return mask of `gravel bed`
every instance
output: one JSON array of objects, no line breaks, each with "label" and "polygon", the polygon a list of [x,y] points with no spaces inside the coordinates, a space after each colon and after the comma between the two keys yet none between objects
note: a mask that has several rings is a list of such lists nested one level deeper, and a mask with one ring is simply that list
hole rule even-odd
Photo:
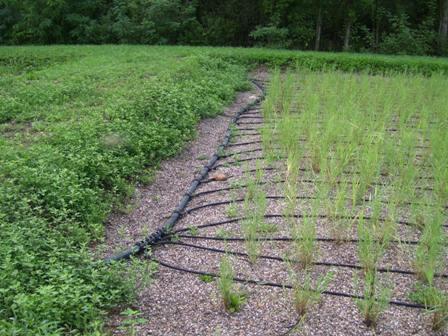
[{"label": "gravel bed", "polygon": [[[138,335],[347,335],[443,335],[444,331],[437,333],[431,332],[431,317],[424,310],[390,305],[380,319],[376,328],[368,328],[363,322],[356,300],[323,294],[319,303],[311,307],[301,320],[295,312],[291,289],[239,283],[235,283],[235,288],[247,294],[247,300],[240,312],[231,314],[226,312],[221,301],[215,280],[209,282],[198,275],[171,269],[159,264],[159,269],[150,285],[140,289],[135,306],[147,322],[138,326]],[[180,234],[193,237],[174,237],[172,243],[161,244],[153,248],[153,258],[176,267],[209,273],[219,273],[219,265],[224,254],[180,245],[184,243],[210,248],[241,253],[248,252],[244,241],[205,240],[195,236],[243,238],[241,221],[230,217],[229,203],[194,209],[211,203],[244,199],[247,188],[237,186],[248,183],[246,169],[256,169],[256,159],[239,163],[234,161],[263,156],[263,151],[238,153],[262,149],[261,143],[242,144],[262,139],[257,133],[262,124],[241,124],[236,128],[249,128],[253,130],[237,132],[231,143],[242,145],[228,147],[224,153],[234,155],[218,160],[217,167],[200,186],[175,228]],[[228,117],[253,96],[253,92],[240,95],[236,103],[226,111],[226,115],[212,120],[203,121],[199,127],[199,138],[181,155],[163,164],[154,184],[140,189],[139,204],[130,215],[112,215],[108,229],[108,244],[113,248],[124,242],[139,240],[148,229],[152,232],[161,225],[175,207],[197,172],[206,162],[196,158],[206,155],[210,156],[216,149],[227,127]],[[292,270],[302,282],[305,272],[296,265],[290,265],[281,261],[259,258],[253,265],[247,257],[229,254],[236,277],[258,281],[291,284]],[[362,296],[363,271],[351,268],[314,265],[310,271],[314,280],[330,271],[334,274],[327,290]],[[352,243],[316,242],[315,261],[359,265],[357,245]],[[416,246],[392,243],[377,266],[412,271]],[[415,275],[392,273],[379,273],[379,280],[392,288],[392,300],[407,302],[416,282]],[[280,181],[285,178],[285,164],[279,160],[268,165],[261,160],[263,167],[272,168],[264,171],[262,188],[267,196],[284,196],[284,186]],[[294,256],[293,242],[277,241],[259,241],[259,254],[282,258]],[[304,198],[297,201],[296,214],[311,214],[313,204],[317,191],[317,183],[299,183],[299,196]],[[260,233],[260,237],[291,237],[289,226],[285,218],[276,217],[264,219],[276,229],[271,232]],[[417,241],[422,234],[415,226],[397,224],[397,239]],[[317,218],[316,233],[318,238],[332,238],[334,222],[328,218]],[[268,198],[266,215],[283,215],[285,200]],[[261,112],[252,110],[240,120],[244,123],[262,121]],[[231,205],[236,207],[238,216],[246,216],[242,200]],[[438,278],[435,283],[443,290],[448,290],[448,278]],[[346,239],[358,239],[355,224],[346,233]],[[400,220],[410,220],[408,206],[400,210]],[[196,228],[201,225],[219,222],[230,221],[224,225]],[[223,174],[226,178],[220,181],[212,180],[215,173]],[[305,178],[316,180],[316,176],[310,171],[304,173]],[[112,316],[110,325],[118,325],[120,317]],[[119,233],[119,227],[124,227],[127,235],[125,240]],[[229,187],[229,189],[205,194],[200,193]],[[121,334],[117,328],[113,328],[113,334]],[[448,273],[446,265],[440,272]],[[257,75],[265,78],[266,74],[262,72]]]}]

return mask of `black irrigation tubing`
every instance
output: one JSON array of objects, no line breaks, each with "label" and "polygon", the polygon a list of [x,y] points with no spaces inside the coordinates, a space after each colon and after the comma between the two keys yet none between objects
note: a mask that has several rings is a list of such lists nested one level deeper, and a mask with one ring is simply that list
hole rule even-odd
[{"label": "black irrigation tubing", "polygon": [[[314,183],[312,184],[326,183],[326,181],[322,180],[305,179],[301,179],[298,183]],[[429,187],[421,187],[417,186],[416,189],[417,190],[434,191],[434,189]],[[418,180],[430,180],[433,178],[426,176],[420,176],[415,178]],[[335,183],[338,184],[344,184],[342,183],[352,184],[352,181],[337,180]],[[212,178],[208,179],[202,181],[203,184],[211,183],[217,181]],[[286,183],[284,179],[280,180],[268,182],[274,184],[282,183]],[[386,186],[389,184],[383,183],[374,182],[370,185]],[[259,169],[271,171],[276,169],[272,167],[265,167]],[[311,170],[303,168],[298,169],[303,172],[310,172]],[[257,169],[248,170],[245,172],[251,173],[255,172]],[[227,179],[233,178],[233,175],[227,175]],[[258,184],[269,184],[266,182],[262,182]],[[344,175],[349,175],[349,173],[345,171]],[[238,187],[233,187],[232,189],[238,189]],[[243,185],[241,187],[245,187],[248,185]],[[199,195],[200,193],[194,194]],[[356,172],[353,173],[356,174]],[[203,192],[206,193],[208,192]]]},{"label": "black irrigation tubing", "polygon": [[240,120],[247,119],[264,119],[264,118],[261,114],[257,115],[255,113],[253,114],[247,114],[247,113],[243,115],[240,119]]},{"label": "black irrigation tubing", "polygon": [[[214,253],[227,254],[248,258],[250,256],[246,253],[240,252],[207,247],[183,242],[179,241],[168,241],[163,243],[169,245],[174,245],[196,249],[212,252]],[[363,267],[359,265],[347,264],[343,263],[321,262],[312,262],[311,264],[316,266],[333,267],[347,268],[359,270],[363,270]],[[411,275],[415,276],[416,272],[397,269],[391,268],[385,268],[379,267],[375,270],[380,273],[391,273],[407,275]],[[287,260],[287,259],[275,256],[263,255],[258,255],[257,258],[281,262],[285,262],[290,261],[294,263],[300,263],[296,260]],[[433,276],[440,278],[448,278],[448,274],[436,274]]]},{"label": "black irrigation tubing", "polygon": [[[238,185],[238,186],[216,189],[208,190],[196,193],[191,197],[194,198],[200,197],[202,196],[211,194],[218,193],[225,191],[236,190],[243,188],[247,188],[247,185]],[[436,206],[433,204],[422,203],[414,202],[403,202],[403,204],[413,206],[411,205],[430,206]],[[269,183],[283,183],[286,181],[283,180],[279,181],[273,181],[267,182],[263,181],[256,184],[258,185],[265,185]],[[314,200],[317,198],[314,196],[297,196],[297,199],[305,199]],[[364,197],[363,201],[367,202],[371,202],[374,200],[368,197]],[[381,199],[380,202],[386,204],[391,203],[387,200]],[[267,197],[275,197],[279,199],[282,198],[286,198],[283,196],[269,196]],[[448,205],[444,206],[444,210],[448,209]],[[334,200],[334,198],[330,197],[329,200]],[[348,197],[347,200],[351,200]]]},{"label": "black irrigation tubing", "polygon": [[[237,165],[243,162],[255,161],[259,160],[263,160],[267,157],[263,156],[259,156],[241,159],[231,161],[219,164],[216,164],[212,169],[212,170],[216,170],[222,168],[229,167],[227,166]],[[360,172],[356,171],[344,171],[341,173],[346,174],[360,174]],[[424,176],[417,176],[416,179],[433,179],[432,177]],[[308,168],[300,168],[299,171],[309,172],[312,170]],[[434,189],[430,188],[423,188],[417,187],[418,190],[424,190],[431,191]],[[379,173],[380,176],[387,177],[389,176],[389,174],[383,173]],[[432,168],[430,167],[425,165],[421,165],[420,167],[425,168]],[[251,170],[247,171],[251,173]]]},{"label": "black irrigation tubing", "polygon": [[[262,116],[249,115],[249,116],[241,118],[244,119],[263,119],[263,121],[253,121],[243,122],[239,121],[236,125],[262,125],[277,124],[278,119],[273,118],[267,119]],[[390,132],[396,132],[400,131],[400,129],[394,128],[387,128],[383,131]],[[417,129],[419,128],[411,127],[406,127],[406,129]],[[320,124],[322,123],[317,123]]]},{"label": "black irrigation tubing", "polygon": [[187,191],[182,198],[178,205],[172,213],[168,220],[164,223],[162,227],[135,244],[128,249],[112,256],[106,258],[105,261],[109,262],[127,259],[134,255],[140,254],[149,246],[153,245],[167,237],[177,223],[192,197],[198,187],[216,164],[219,159],[219,154],[229,145],[232,135],[232,125],[235,125],[242,114],[256,106],[264,99],[264,90],[260,85],[253,81],[253,82],[262,93],[256,100],[238,111],[230,121],[223,141],[209,161],[203,168],[199,174],[195,177]]},{"label": "black irrigation tubing", "polygon": [[[243,220],[246,218],[234,218],[232,219],[224,220],[216,222],[208,223],[195,226],[194,227],[194,228],[199,229],[207,228],[225,225],[240,222],[238,221]],[[176,234],[182,232],[190,231],[191,227],[186,227],[188,228],[184,228],[176,230],[171,233]],[[284,217],[281,215],[276,215],[279,217]],[[444,227],[448,227],[447,225],[444,225]]]},{"label": "black irrigation tubing", "polygon": [[[209,276],[216,278],[219,278],[219,275],[215,273],[211,273],[183,268],[184,267],[175,266],[162,261],[155,259],[151,259],[155,262],[162,266],[176,271],[198,275]],[[294,288],[290,285],[263,281],[258,281],[250,279],[244,279],[236,277],[233,280],[237,282],[271,287],[291,289]],[[343,297],[353,299],[361,300],[366,299],[362,296],[354,295],[341,292],[329,291],[323,291],[322,294],[332,296]],[[389,301],[389,304],[403,307],[421,309],[428,309],[425,305],[404,302],[398,301]]]},{"label": "black irrigation tubing", "polygon": [[[298,218],[305,218],[303,217],[312,218],[317,218],[322,219],[329,218],[329,216],[323,214],[313,215],[296,214],[291,217]],[[206,227],[223,225],[228,223],[227,221],[221,221],[219,222],[213,223],[197,226],[197,228],[201,228]],[[407,221],[399,220],[394,223],[408,226],[417,226],[417,224]],[[285,216],[281,214],[265,214],[263,218],[285,218]],[[338,219],[343,219],[354,220],[358,217],[354,216],[339,216],[341,215],[335,217]],[[239,217],[237,218],[231,219],[229,223],[236,222],[242,221],[248,219],[248,217]],[[373,217],[368,216],[363,218],[366,220],[371,220]],[[377,220],[384,222],[385,220],[384,218],[380,218]],[[443,224],[442,227],[448,227],[448,224]],[[207,207],[207,206],[201,206],[200,209]],[[198,208],[194,210],[199,210]]]},{"label": "black irrigation tubing", "polygon": [[239,132],[240,131],[253,131],[259,134],[260,134],[259,129],[251,128],[238,128],[237,126],[236,130]]},{"label": "black irrigation tubing", "polygon": [[[263,160],[267,158],[263,155],[261,156],[253,157],[241,159],[234,160],[229,162],[224,162],[226,163],[217,165],[218,166],[237,164],[240,162],[250,161],[257,160]],[[427,168],[429,169],[433,167],[426,165],[425,165],[417,165],[423,168]],[[225,154],[220,157],[223,158],[231,157],[233,155],[227,155]],[[308,155],[304,156],[302,157],[306,159],[312,158]],[[284,156],[279,155],[278,158],[286,159],[286,157]],[[256,151],[254,150],[248,150],[247,153],[254,152]],[[347,171],[344,173],[355,173],[357,172],[353,172]],[[381,173],[380,175],[388,176],[389,175],[385,174]],[[238,154],[244,154],[244,150],[242,152]],[[228,153],[231,154],[233,153]]]},{"label": "black irrigation tubing", "polygon": [[265,124],[265,122],[263,121],[253,121],[251,122],[238,122],[237,125],[256,125]]},{"label": "black irrigation tubing", "polygon": [[[256,144],[264,143],[263,142],[262,140],[254,140],[256,141],[252,141],[237,143],[233,143],[229,144],[229,147],[242,146]],[[432,147],[428,146],[416,145],[415,148],[418,149],[429,149]],[[301,139],[299,139],[298,142],[308,143],[307,142],[309,141],[307,139],[303,138]],[[350,143],[347,141],[342,141],[339,143]],[[258,131],[256,134],[252,134],[255,135],[259,135]]]},{"label": "black irrigation tubing", "polygon": [[[239,132],[238,135],[243,136],[261,136],[260,129],[261,131],[262,127],[254,128],[242,127],[238,127],[235,129]],[[420,149],[429,149],[432,147],[428,146],[417,145],[413,148]],[[422,140],[425,143],[429,143],[430,139],[426,138]],[[299,141],[303,142],[307,142],[307,140],[305,139],[300,139]],[[398,132],[396,131],[392,131],[388,130],[392,133]],[[347,142],[339,142],[342,143],[350,143],[346,141]],[[252,133],[248,133],[248,131],[252,131]],[[347,136],[342,136],[343,139]],[[396,144],[396,146],[401,146],[398,144]],[[274,134],[278,134],[275,131]],[[376,144],[372,142],[371,142],[371,144]],[[262,124],[266,124],[264,123],[259,123]],[[242,130],[243,131],[245,132],[243,134]],[[243,125],[245,125],[244,122]]]},{"label": "black irrigation tubing", "polygon": [[248,153],[259,152],[263,151],[263,148],[254,148],[256,149],[245,150],[237,152],[226,153],[220,156],[220,159],[222,159],[230,157],[237,155],[246,154]]},{"label": "black irrigation tubing", "polygon": [[[258,152],[262,152],[264,149],[260,147],[260,148],[251,149],[234,152],[226,153],[220,156],[220,159],[222,159],[239,155],[250,153]],[[303,154],[302,159],[309,159],[312,157],[309,155],[304,155]],[[423,155],[417,154],[413,157],[418,159],[423,157]],[[279,147],[274,147],[271,149],[280,150],[282,149]],[[423,177],[426,178],[430,178],[428,177]]]},{"label": "black irrigation tubing", "polygon": [[241,117],[240,119],[249,118],[263,118],[262,112],[262,108],[261,105],[258,105],[258,106],[250,110],[245,112]]},{"label": "black irrigation tubing", "polygon": [[[175,237],[184,238],[201,240],[222,241],[229,241],[242,242],[247,240],[242,237],[215,237],[211,236],[189,235],[184,235],[180,234]],[[351,243],[356,244],[361,241],[358,239],[346,239],[324,238],[316,238],[315,240],[319,242],[332,243]],[[261,237],[254,240],[258,241],[262,241],[285,242],[293,242],[297,240],[301,240],[300,238],[296,239],[288,237]],[[392,240],[388,242],[393,244],[414,245],[418,245],[420,241],[404,240],[403,241],[397,240]],[[191,229],[191,227],[188,228]]]},{"label": "black irrigation tubing", "polygon": [[[262,167],[258,169],[260,169],[264,171],[272,171],[276,169],[277,168],[271,167]],[[216,180],[214,179],[207,179],[201,182],[204,184],[208,184],[207,183],[213,182]],[[249,173],[253,173],[257,171],[257,169],[250,169],[245,172]],[[227,175],[227,179],[229,179],[235,177],[234,175]],[[300,168],[300,171],[311,171],[307,169],[304,169]],[[216,166],[213,168],[216,169]]]},{"label": "black irrigation tubing", "polygon": [[[394,223],[398,224],[410,226],[417,226],[417,224],[415,223],[410,222],[401,220],[399,220]],[[283,218],[284,216],[285,215],[277,214],[268,214],[263,217],[268,218]],[[354,216],[336,216],[336,218],[341,219],[345,219],[354,220],[358,217]],[[327,215],[319,214],[320,215],[310,216],[305,216],[308,217],[313,217],[323,219],[328,218],[328,216]],[[295,215],[292,217],[297,218],[301,218],[306,217],[302,214],[298,214],[300,215]],[[371,220],[372,218],[373,217],[367,216],[363,218],[366,220]],[[384,218],[380,218],[377,220],[381,221],[385,221],[385,219]],[[445,227],[448,227],[448,224],[444,224],[441,226]],[[240,219],[243,220],[248,219],[244,217]]]},{"label": "black irrigation tubing", "polygon": [[[256,122],[240,123],[235,124],[237,125],[262,125],[276,124],[275,122],[267,120],[268,121],[260,122]],[[383,131],[388,132],[395,133],[400,131],[400,129],[393,127],[389,127],[391,128],[387,128],[383,129]],[[240,128],[240,130],[258,130],[259,128],[260,127],[257,127],[253,128],[248,128],[246,129]],[[407,127],[407,129],[414,129],[419,130],[418,128],[412,127]],[[420,131],[416,133],[423,133]],[[365,129],[366,131],[369,129]]]},{"label": "black irrigation tubing", "polygon": [[[258,111],[252,112],[254,111],[246,113],[241,117],[241,121],[242,119],[251,120],[262,119],[264,118],[261,113],[262,112]],[[243,124],[244,124],[239,121],[237,125],[236,123],[236,126]]]},{"label": "black irrigation tubing", "polygon": [[262,143],[262,140],[259,140],[255,141],[250,141],[246,142],[234,143],[229,144],[228,148],[229,147],[245,146],[247,145],[258,144]]},{"label": "black irrigation tubing", "polygon": [[[327,181],[319,180],[307,179],[303,179],[298,182],[303,183],[310,183],[315,184],[324,183]],[[414,190],[433,191],[435,190],[430,187],[426,187],[416,186]],[[371,185],[374,186],[386,186],[390,184],[377,182],[372,182]],[[341,184],[345,183],[350,185],[354,183],[351,181],[344,181],[338,180],[334,183]],[[204,184],[210,183],[215,181],[215,179],[207,179],[202,181],[203,185]],[[276,169],[271,167],[264,167],[259,169],[266,171],[271,171]],[[278,181],[272,181],[268,182],[276,184],[279,183],[283,183],[286,181],[282,179]],[[312,170],[305,168],[300,168],[299,171],[305,172],[309,172]],[[420,176],[420,177],[415,178],[419,180],[429,179],[429,177]],[[254,169],[250,170],[245,171],[251,173],[255,172],[258,169]],[[235,177],[232,175],[228,175],[227,179]],[[349,175],[349,172],[343,172],[344,175]],[[350,174],[357,174],[357,172],[353,172]],[[267,182],[262,182],[262,184],[267,184]],[[238,187],[232,188],[237,189]],[[383,176],[385,175],[380,175]]]},{"label": "black irrigation tubing", "polygon": [[[343,171],[342,173],[346,175],[354,174],[358,175],[361,172],[357,171]],[[271,167],[263,167],[259,169],[261,169],[267,171],[271,171],[279,168]],[[312,170],[313,169],[305,168],[299,168],[299,171],[304,172],[311,172]],[[430,178],[430,176],[416,176],[416,179],[425,179]],[[257,168],[253,168],[246,171],[248,173],[253,173],[257,171]],[[390,174],[382,173],[382,171],[379,175],[383,177],[387,177],[391,176]],[[433,191],[433,189],[431,188],[422,189],[429,191]],[[205,184],[207,180],[205,180],[204,182]],[[349,182],[351,181],[346,181]]]},{"label": "black irrigation tubing", "polygon": [[258,132],[245,132],[243,133],[241,132],[239,130],[237,135],[240,136],[260,136],[260,133]]},{"label": "black irrigation tubing", "polygon": [[266,158],[263,156],[259,156],[257,157],[240,159],[227,162],[220,164],[215,165],[213,168],[213,170],[215,170],[224,167],[241,163],[242,162],[247,162],[251,161],[262,160]]},{"label": "black irrigation tubing", "polygon": [[[196,226],[194,227],[198,229],[199,229],[212,227],[224,225],[228,224],[235,223],[239,222],[240,218],[234,218],[232,219],[215,222],[203,224]],[[183,229],[178,229],[172,232],[172,234],[176,234],[180,232],[185,232],[190,230],[192,228],[181,228]]]}]

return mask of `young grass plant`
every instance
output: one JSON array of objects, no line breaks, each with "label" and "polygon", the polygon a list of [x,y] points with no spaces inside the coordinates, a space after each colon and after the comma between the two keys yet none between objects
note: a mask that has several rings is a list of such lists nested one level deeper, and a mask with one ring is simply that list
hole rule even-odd
[{"label": "young grass plant", "polygon": [[284,215],[288,222],[290,227],[293,227],[295,224],[295,213],[297,206],[298,187],[299,173],[299,164],[300,160],[299,156],[298,151],[292,151],[288,153],[286,164],[287,169],[286,174],[284,189],[285,195],[285,202]]},{"label": "young grass plant", "polygon": [[339,245],[343,240],[347,238],[350,230],[354,222],[349,218],[349,210],[347,206],[347,183],[341,183],[336,191],[335,199],[328,198],[326,201],[327,213],[329,221],[331,221],[330,227],[331,235]]},{"label": "young grass plant", "polygon": [[290,266],[290,276],[292,283],[292,296],[294,307],[299,317],[303,317],[312,305],[318,303],[323,292],[327,289],[329,284],[333,278],[334,273],[330,271],[324,275],[319,277],[313,286],[312,278],[310,273],[306,273],[303,278],[299,277],[298,274],[293,271]]},{"label": "young grass plant", "polygon": [[364,282],[363,299],[358,299],[357,302],[358,308],[359,308],[364,319],[364,323],[369,327],[375,327],[381,314],[386,310],[389,304],[391,293],[391,289],[382,285],[378,280],[377,275],[376,268],[370,269],[364,274]]},{"label": "young grass plant", "polygon": [[314,260],[315,256],[316,240],[316,216],[304,216],[302,219],[302,223],[299,224],[292,229],[293,244],[295,251],[295,255],[303,268],[305,269],[309,268],[312,264]]},{"label": "young grass plant", "polygon": [[385,243],[378,239],[377,239],[375,226],[370,222],[366,221],[363,214],[361,212],[358,217],[358,255],[362,266],[366,274],[367,273],[375,269],[377,264],[380,259],[384,254],[385,250]]},{"label": "young grass plant", "polygon": [[227,217],[231,218],[235,218],[238,217],[238,210],[239,210],[237,205],[235,201],[234,203],[233,201],[227,206],[226,211],[226,213]]},{"label": "young grass plant", "polygon": [[442,127],[441,129],[437,129],[432,131],[430,136],[432,155],[431,154],[432,161],[432,170],[434,178],[434,189],[440,205],[448,205],[448,140],[446,136],[446,130]]},{"label": "young grass plant", "polygon": [[418,303],[423,304],[426,308],[427,312],[432,315],[432,327],[433,331],[440,331],[447,325],[448,321],[448,297],[447,293],[439,289],[432,285],[418,283],[415,287],[414,291],[410,295],[411,300]]},{"label": "young grass plant", "polygon": [[395,220],[396,216],[396,198],[392,198],[389,203],[387,211],[387,215],[383,215],[384,209],[383,210],[382,196],[379,188],[375,188],[373,195],[373,200],[370,202],[371,206],[371,218],[369,224],[374,238],[377,242],[377,244],[381,246],[381,250],[385,251],[388,247],[391,239],[392,239],[396,232],[396,224]]},{"label": "young grass plant", "polygon": [[267,207],[267,200],[266,195],[261,186],[261,182],[263,178],[263,171],[261,168],[261,163],[257,161],[256,166],[255,179],[248,175],[247,190],[243,207],[245,215],[245,220],[242,221],[241,228],[244,235],[246,248],[249,259],[252,264],[255,263],[260,252],[260,243],[258,237],[260,232],[264,233],[273,231],[273,226],[265,222],[265,215]]},{"label": "young grass plant", "polygon": [[416,252],[415,262],[414,262],[417,275],[420,280],[429,285],[433,285],[434,276],[436,272],[442,264],[444,249],[444,233],[442,225],[443,223],[443,216],[440,210],[436,209],[429,215],[431,216],[424,228],[417,247]]},{"label": "young grass plant", "polygon": [[239,312],[246,300],[246,294],[240,292],[235,290],[234,279],[235,276],[230,260],[228,256],[224,256],[221,260],[220,267],[219,277],[217,280],[217,284],[221,297],[223,305],[226,311],[232,313]]},{"label": "young grass plant", "polygon": [[[362,154],[360,160],[358,164],[359,176],[359,186],[354,197],[356,201],[356,204],[360,204],[369,188],[377,180],[380,170],[379,145],[377,144],[369,145]],[[370,143],[374,142],[374,137],[370,140],[366,140]]]}]

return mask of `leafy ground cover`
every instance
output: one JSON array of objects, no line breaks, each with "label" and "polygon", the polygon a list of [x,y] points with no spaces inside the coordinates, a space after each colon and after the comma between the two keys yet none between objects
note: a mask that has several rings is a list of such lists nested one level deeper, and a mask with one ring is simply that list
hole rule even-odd
[{"label": "leafy ground cover", "polygon": [[233,97],[235,90],[246,88],[245,68],[214,58],[190,54],[187,49],[117,47],[111,48],[7,48],[1,50],[0,109],[0,232],[2,244],[0,248],[0,334],[55,334],[68,332],[85,333],[101,329],[102,310],[121,301],[130,294],[128,285],[119,280],[120,273],[93,260],[88,251],[89,243],[102,237],[104,220],[113,207],[130,194],[137,178],[144,180],[160,160],[178,152],[186,142],[194,136],[196,124],[200,118],[214,115]]},{"label": "leafy ground cover", "polygon": [[[194,136],[196,124],[201,117],[213,116],[231,99],[236,91],[247,87],[246,74],[247,67],[262,63],[283,65],[295,63],[314,70],[328,67],[344,70],[359,70],[381,73],[391,71],[420,72],[426,74],[447,72],[448,62],[440,59],[338,54],[301,53],[250,49],[123,46],[86,47],[5,47],[0,49],[0,221],[0,333],[17,335],[78,333],[83,334],[101,332],[103,312],[132,296],[132,283],[122,281],[122,272],[113,265],[106,266],[89,255],[89,245],[102,239],[104,220],[113,208],[131,194],[136,180],[147,181],[159,161],[178,152],[186,142]],[[441,197],[446,197],[443,185],[444,170],[437,171]],[[442,151],[437,157],[444,160]]]}]

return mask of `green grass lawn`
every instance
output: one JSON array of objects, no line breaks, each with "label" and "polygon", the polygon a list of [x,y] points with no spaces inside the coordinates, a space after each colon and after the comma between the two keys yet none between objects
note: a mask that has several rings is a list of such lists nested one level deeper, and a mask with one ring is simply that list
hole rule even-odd
[{"label": "green grass lawn", "polygon": [[390,72],[398,71],[419,72],[427,75],[433,72],[448,73],[448,62],[442,59],[340,54],[326,54],[255,49],[121,46],[56,46],[52,47],[0,47],[0,242],[0,334],[25,335],[87,334],[102,331],[103,312],[132,296],[132,284],[122,282],[119,267],[106,265],[90,256],[89,247],[92,242],[102,239],[104,221],[113,208],[131,194],[136,180],[143,179],[162,159],[175,154],[195,135],[195,126],[200,118],[215,115],[234,97],[235,92],[249,87],[246,77],[248,68],[260,63],[275,65],[296,64],[311,69],[334,68],[349,71]]}]

